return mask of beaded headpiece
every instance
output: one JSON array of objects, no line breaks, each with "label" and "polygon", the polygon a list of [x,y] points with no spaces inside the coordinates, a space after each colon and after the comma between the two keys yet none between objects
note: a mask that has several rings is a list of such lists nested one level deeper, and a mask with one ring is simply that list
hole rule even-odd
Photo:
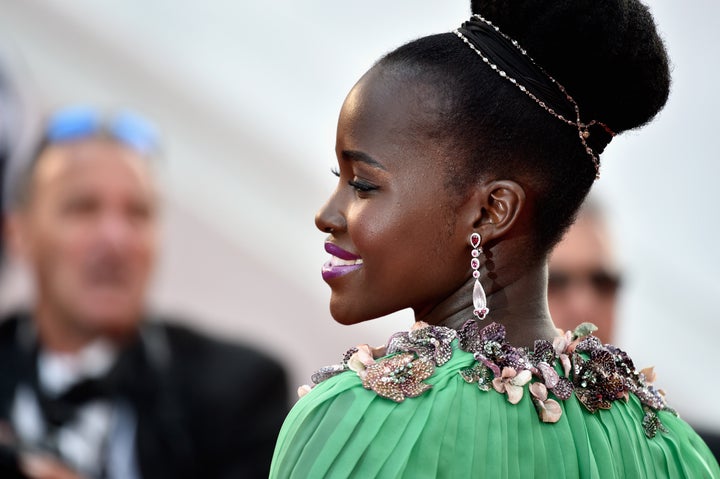
[{"label": "beaded headpiece", "polygon": [[[519,43],[502,32],[488,20],[478,14],[474,14],[462,27],[453,31],[464,42],[494,71],[511,83],[551,115],[561,121],[577,128],[579,139],[586,152],[593,161],[597,179],[599,175],[600,162],[598,155],[589,145],[587,141],[591,134],[590,128],[595,126],[593,134],[605,134],[603,148],[616,134],[605,124],[595,119],[586,123],[582,121],[578,104],[565,88],[540,66],[533,59]],[[563,114],[561,110],[571,110],[567,107],[571,107],[572,113]],[[574,119],[569,118],[571,114],[574,115]],[[567,105],[562,105],[563,100]]]}]

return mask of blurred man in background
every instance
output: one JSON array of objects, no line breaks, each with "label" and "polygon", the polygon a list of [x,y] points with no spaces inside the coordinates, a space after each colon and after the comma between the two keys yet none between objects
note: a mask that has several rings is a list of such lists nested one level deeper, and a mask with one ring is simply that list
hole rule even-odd
[{"label": "blurred man in background", "polygon": [[553,251],[549,261],[548,299],[551,316],[555,325],[563,330],[572,330],[581,323],[588,322],[595,324],[599,328],[594,334],[600,338],[603,343],[612,343],[614,339],[615,318],[618,291],[620,284],[620,275],[609,230],[598,206],[592,202],[587,202],[579,212],[576,221]]},{"label": "blurred man in background", "polygon": [[249,348],[215,341],[183,327],[149,319],[145,301],[158,245],[158,201],[149,161],[156,148],[155,130],[143,119],[129,113],[106,118],[90,108],[72,108],[57,112],[48,122],[44,138],[24,178],[20,180],[9,220],[11,247],[27,262],[35,285],[36,297],[31,310],[13,315],[0,324],[0,437],[7,457],[13,457],[18,470],[29,477],[144,478],[216,478],[267,477],[274,442],[286,412],[287,391],[284,372],[275,361]]},{"label": "blurred man in background", "polygon": [[[610,232],[602,210],[598,204],[591,199],[582,206],[575,222],[552,252],[549,261],[548,301],[552,319],[555,325],[564,331],[571,330],[583,322],[594,323],[599,329],[593,333],[604,343],[616,344],[616,323],[615,318],[621,279]],[[704,427],[700,424],[694,424],[695,428],[711,449],[716,458],[720,462],[720,434]]]}]

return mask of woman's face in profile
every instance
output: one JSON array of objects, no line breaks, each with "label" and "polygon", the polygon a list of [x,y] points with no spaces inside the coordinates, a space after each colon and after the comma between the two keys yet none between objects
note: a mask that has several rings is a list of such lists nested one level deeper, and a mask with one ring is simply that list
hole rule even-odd
[{"label": "woman's face in profile", "polygon": [[363,77],[346,98],[338,122],[336,147],[338,183],[336,190],[317,214],[316,223],[319,229],[329,233],[331,259],[323,268],[323,277],[332,289],[330,307],[333,317],[340,323],[351,324],[371,319],[410,307],[414,309],[418,319],[460,287],[470,275],[468,233],[456,219],[463,198],[448,191],[448,158],[453,157],[441,139],[432,138],[434,105],[432,88],[403,81],[401,75],[384,72],[381,67],[375,67]]}]

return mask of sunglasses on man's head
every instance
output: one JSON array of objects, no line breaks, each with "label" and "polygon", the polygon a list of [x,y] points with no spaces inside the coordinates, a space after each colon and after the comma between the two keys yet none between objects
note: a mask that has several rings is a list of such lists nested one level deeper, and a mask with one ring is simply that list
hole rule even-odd
[{"label": "sunglasses on man's head", "polygon": [[603,296],[610,296],[615,294],[621,285],[621,280],[620,276],[601,269],[581,273],[562,271],[558,270],[550,271],[548,281],[548,290],[550,294],[564,294],[575,285],[589,285],[596,294]]},{"label": "sunglasses on man's head", "polygon": [[61,109],[52,114],[46,123],[44,137],[46,143],[58,143],[82,139],[105,134],[143,155],[154,154],[158,150],[159,142],[157,131],[152,123],[140,116],[128,111],[123,111],[111,116],[105,116],[99,111],[91,107],[77,106]]}]

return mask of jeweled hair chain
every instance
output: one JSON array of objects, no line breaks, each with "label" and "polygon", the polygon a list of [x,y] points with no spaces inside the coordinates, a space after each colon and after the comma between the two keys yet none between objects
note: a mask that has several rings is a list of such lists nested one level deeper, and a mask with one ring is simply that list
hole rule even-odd
[{"label": "jeweled hair chain", "polygon": [[453,32],[465,43],[494,71],[514,85],[546,111],[556,118],[567,124],[577,128],[580,140],[586,152],[591,158],[595,168],[596,178],[599,178],[600,170],[600,163],[599,158],[588,144],[586,140],[590,134],[588,128],[593,125],[600,125],[611,137],[616,135],[605,123],[594,120],[587,123],[582,123],[578,104],[562,85],[558,82],[539,65],[534,60],[519,43],[502,32],[491,22],[478,14],[473,14],[472,18],[479,20],[491,27],[500,35],[508,41],[523,55],[527,58],[561,91],[573,107],[576,117],[575,121],[569,120],[542,101],[526,87],[510,76],[493,62],[461,32],[457,28]]}]

